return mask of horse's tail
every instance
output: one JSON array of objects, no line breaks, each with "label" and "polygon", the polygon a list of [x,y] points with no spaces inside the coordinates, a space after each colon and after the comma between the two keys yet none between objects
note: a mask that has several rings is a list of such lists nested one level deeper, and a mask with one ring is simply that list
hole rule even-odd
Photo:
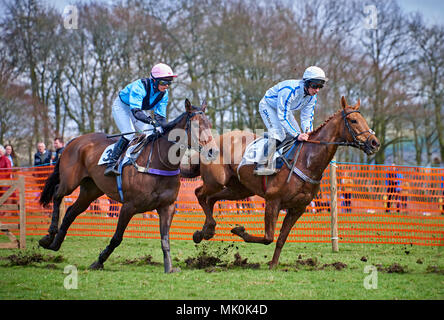
[{"label": "horse's tail", "polygon": [[186,165],[181,165],[180,168],[181,176],[185,178],[194,178],[200,176],[200,165],[198,164],[188,164]]},{"label": "horse's tail", "polygon": [[60,182],[59,167],[59,162],[61,161],[57,161],[57,162],[52,173],[47,179],[43,190],[40,196],[40,198],[39,202],[43,207],[47,207],[52,200],[55,193],[56,187]]}]

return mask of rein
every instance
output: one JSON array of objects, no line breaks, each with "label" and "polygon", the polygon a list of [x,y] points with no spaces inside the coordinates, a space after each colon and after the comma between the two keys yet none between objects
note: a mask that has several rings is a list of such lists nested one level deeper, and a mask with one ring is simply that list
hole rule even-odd
[{"label": "rein", "polygon": [[[320,180],[316,180],[312,179],[306,175],[299,169],[295,167],[303,142],[326,145],[352,146],[353,147],[360,148],[366,145],[371,135],[376,133],[371,129],[355,134],[351,127],[347,118],[348,115],[355,112],[360,113],[360,111],[356,110],[346,113],[345,110],[342,110],[342,117],[345,122],[346,127],[353,138],[353,142],[344,141],[334,142],[321,141],[311,140],[302,141],[301,146],[296,153],[288,176],[287,179],[287,184],[289,181],[292,173],[294,173],[298,176],[303,180],[312,184],[320,184]],[[365,142],[362,142],[357,139],[357,137],[367,132],[371,134],[370,135]]]},{"label": "rein", "polygon": [[[192,141],[191,142],[191,146],[188,145],[188,143],[184,144],[179,142],[176,142],[168,141],[174,144],[179,144],[179,148],[182,149],[186,147],[189,149],[193,149],[199,153],[201,153],[204,147],[200,145],[199,141],[195,139],[191,133],[191,119],[196,115],[200,114],[204,114],[204,112],[199,110],[191,113],[187,113],[187,116],[185,130],[187,132],[187,136],[189,133],[191,136]],[[168,168],[172,169],[172,167],[163,162],[161,158],[159,157],[160,162],[165,166]],[[158,143],[158,154],[160,154],[160,143]],[[161,136],[161,138],[163,137],[165,136]]]},{"label": "rein", "polygon": [[355,134],[353,130],[351,129],[347,116],[352,113],[360,113],[360,111],[356,110],[346,113],[345,114],[345,110],[342,110],[342,117],[345,121],[346,127],[353,138],[353,142],[344,141],[334,142],[320,141],[312,140],[308,140],[304,141],[304,142],[316,144],[329,145],[350,146],[358,148],[365,146],[365,145],[370,137],[370,135],[365,142],[359,141],[357,137],[367,132],[374,136],[375,132],[371,129]]}]

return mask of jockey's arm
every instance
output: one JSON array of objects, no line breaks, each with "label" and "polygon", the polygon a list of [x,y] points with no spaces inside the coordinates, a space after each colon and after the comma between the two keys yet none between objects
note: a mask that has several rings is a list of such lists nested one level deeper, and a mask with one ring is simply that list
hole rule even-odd
[{"label": "jockey's arm", "polygon": [[292,97],[292,91],[286,88],[281,89],[278,94],[277,105],[277,114],[280,122],[285,131],[292,136],[296,138],[301,132],[300,128],[290,108]]},{"label": "jockey's arm", "polygon": [[152,124],[153,121],[151,117],[146,115],[143,111],[142,109],[136,108],[132,108],[131,111],[135,119],[136,118],[138,120],[147,124]]},{"label": "jockey's arm", "polygon": [[155,121],[159,124],[162,128],[166,126],[167,124],[166,118],[160,115],[155,113],[154,116]]}]

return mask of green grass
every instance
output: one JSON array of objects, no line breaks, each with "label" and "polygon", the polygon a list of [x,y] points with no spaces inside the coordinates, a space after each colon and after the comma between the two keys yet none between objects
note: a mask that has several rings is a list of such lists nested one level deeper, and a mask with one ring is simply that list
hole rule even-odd
[{"label": "green grass", "polygon": [[[256,244],[210,241],[197,246],[191,241],[171,241],[171,249],[174,265],[181,268],[181,273],[163,274],[163,258],[159,240],[125,239],[108,260],[103,271],[89,271],[88,267],[108,243],[109,238],[77,237],[67,237],[59,252],[47,251],[37,246],[38,237],[28,237],[26,250],[0,249],[0,299],[58,299],[159,299],[166,300],[170,299],[277,300],[332,299],[426,299],[435,300],[444,298],[444,263],[442,248],[421,246],[340,244],[340,252],[332,253],[330,244],[287,243],[282,252],[279,267],[269,271],[267,263],[273,255],[274,244],[267,246]],[[204,252],[221,260],[216,266],[199,269],[185,262],[190,258],[202,257]],[[376,289],[364,289],[364,278],[370,275],[363,272],[366,265],[379,266]],[[64,287],[65,278],[70,275],[64,273],[64,267],[74,265],[78,271],[78,288],[69,290]],[[20,265],[12,262],[12,254],[20,258],[40,257],[43,261]],[[236,252],[244,259],[248,258],[247,263],[259,264],[259,268],[236,266],[234,262]],[[321,267],[335,262],[346,264],[345,268],[338,270],[331,266]],[[386,272],[394,264],[401,266],[396,272]],[[311,258],[316,262],[316,266],[302,265]],[[152,255],[151,263],[143,263],[141,258]]]}]

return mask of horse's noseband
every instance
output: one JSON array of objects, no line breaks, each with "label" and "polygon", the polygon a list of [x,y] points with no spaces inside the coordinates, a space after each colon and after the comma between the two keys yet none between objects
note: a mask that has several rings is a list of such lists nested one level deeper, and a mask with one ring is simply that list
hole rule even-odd
[{"label": "horse's noseband", "polygon": [[[348,115],[352,113],[360,113],[360,111],[356,110],[351,111],[347,113],[343,109],[342,112],[342,117],[344,120],[346,127],[351,135],[353,139],[353,142],[346,142],[347,145],[361,149],[361,148],[369,146],[368,145],[368,143],[371,136],[375,134],[374,130],[368,129],[370,130],[363,131],[357,134],[353,131],[347,118]],[[360,141],[356,138],[361,135],[366,133],[370,133],[365,142]]]},{"label": "horse's noseband", "polygon": [[195,141],[191,131],[191,120],[195,115],[202,114],[203,116],[204,112],[200,110],[191,113],[187,113],[186,125],[185,130],[187,133],[188,134],[192,135],[191,136],[192,141],[191,146],[187,145],[188,149],[192,149],[200,153],[202,152],[203,148],[203,146],[199,143],[201,142],[197,140],[197,148],[195,147],[196,143],[193,143],[193,139]]}]

